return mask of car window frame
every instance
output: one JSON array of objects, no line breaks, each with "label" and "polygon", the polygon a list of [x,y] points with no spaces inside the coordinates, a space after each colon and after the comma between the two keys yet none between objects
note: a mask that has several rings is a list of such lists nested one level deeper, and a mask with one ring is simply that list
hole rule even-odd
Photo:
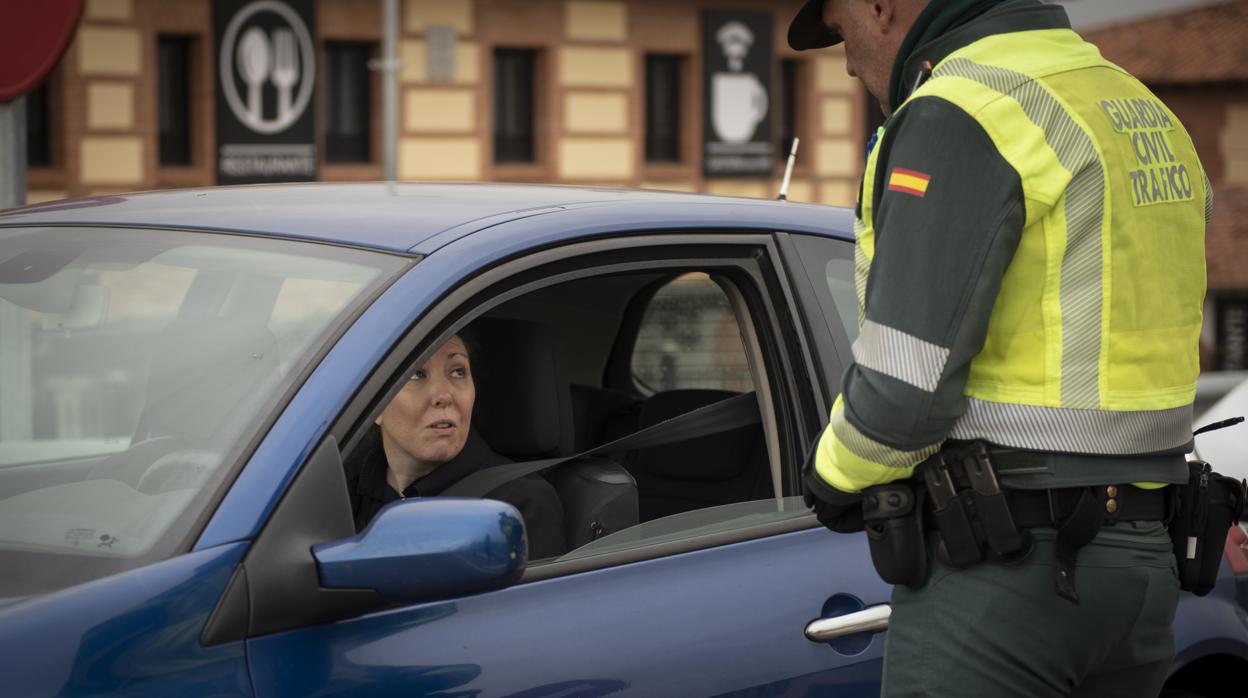
[{"label": "car window frame", "polygon": [[[403,376],[464,326],[498,306],[540,288],[596,276],[637,271],[652,272],[666,268],[678,271],[718,269],[750,279],[750,288],[739,290],[750,299],[752,320],[764,353],[779,433],[785,497],[799,492],[800,467],[808,443],[817,433],[819,419],[810,406],[819,389],[808,369],[811,363],[803,329],[793,327],[795,305],[773,235],[763,232],[735,233],[666,233],[656,230],[599,240],[575,241],[512,258],[469,277],[429,307],[381,360],[328,431],[340,445],[343,458],[357,447],[371,423],[403,386]],[[675,541],[640,546],[630,550],[562,562],[549,562],[527,570],[519,583],[563,576],[811,528],[819,525],[812,515]]]},{"label": "car window frame", "polygon": [[[816,377],[825,403],[820,411],[825,425],[833,402],[840,393],[840,382],[846,368],[853,363],[852,342],[843,328],[843,323],[828,321],[841,316],[834,305],[830,307],[823,297],[830,294],[825,279],[811,278],[801,247],[803,243],[827,244],[838,259],[854,260],[854,242],[837,237],[781,232],[775,235],[787,278],[794,295],[792,313],[803,320],[802,325],[807,335],[807,340],[817,351],[816,356],[826,357],[824,361],[814,361],[811,366],[812,375]],[[834,356],[838,361],[830,361]]]}]

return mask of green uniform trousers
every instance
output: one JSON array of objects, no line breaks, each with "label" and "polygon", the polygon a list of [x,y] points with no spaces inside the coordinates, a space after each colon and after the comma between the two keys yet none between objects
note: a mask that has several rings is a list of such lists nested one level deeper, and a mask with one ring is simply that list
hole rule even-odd
[{"label": "green uniform trousers", "polygon": [[917,591],[897,586],[892,594],[892,612],[886,644],[883,696],[1001,697],[1008,696],[1117,696],[1137,698],[1157,695],[1168,673],[1174,652],[1171,626],[1178,601],[1179,588],[1170,540],[1162,523],[1134,522],[1107,527],[1079,553],[1075,580],[1081,601],[1078,606],[1056,595],[1053,582],[1054,532],[1050,529],[1035,529],[1036,548],[1024,562],[1009,566],[988,562],[954,571],[934,560],[927,584]]}]

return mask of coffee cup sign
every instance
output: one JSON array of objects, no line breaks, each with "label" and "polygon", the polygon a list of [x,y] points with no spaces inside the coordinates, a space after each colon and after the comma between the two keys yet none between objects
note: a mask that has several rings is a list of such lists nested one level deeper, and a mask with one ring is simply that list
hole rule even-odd
[{"label": "coffee cup sign", "polygon": [[769,13],[725,12],[707,10],[704,14],[707,104],[704,143],[704,171],[707,176],[749,176],[770,174],[773,168],[770,120],[771,17]]},{"label": "coffee cup sign", "polygon": [[752,73],[742,72],[746,58],[754,42],[754,35],[743,23],[734,21],[722,26],[717,33],[717,40],[721,47],[730,70],[712,75],[712,122],[719,138],[723,141],[735,144],[745,143],[751,139],[759,123],[768,115],[768,98],[766,89]]},{"label": "coffee cup sign", "polygon": [[766,90],[753,74],[718,73],[712,77],[712,120],[717,136],[724,142],[735,144],[746,143],[752,139],[760,122],[767,116],[769,102]]}]

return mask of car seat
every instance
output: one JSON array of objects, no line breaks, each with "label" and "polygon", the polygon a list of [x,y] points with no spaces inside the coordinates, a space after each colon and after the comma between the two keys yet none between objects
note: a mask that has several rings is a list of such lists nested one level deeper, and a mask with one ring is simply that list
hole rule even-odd
[{"label": "car seat", "polygon": [[[534,322],[497,318],[483,318],[473,323],[465,334],[468,341],[477,393],[472,423],[492,449],[517,461],[562,457],[574,454],[575,430],[572,397],[563,350],[550,327]],[[637,483],[621,465],[603,457],[587,457],[568,462],[545,474],[557,490],[564,508],[565,528],[569,549],[574,549],[610,533],[632,527],[638,523]]]},{"label": "car seat", "polygon": [[[633,453],[625,462],[636,480],[641,494],[639,504],[641,520],[646,521],[701,508],[772,497],[773,493],[761,425],[756,424],[709,436],[641,450]],[[730,391],[697,389],[682,389],[656,393],[641,404],[638,429],[649,427],[674,417],[738,395]]]}]

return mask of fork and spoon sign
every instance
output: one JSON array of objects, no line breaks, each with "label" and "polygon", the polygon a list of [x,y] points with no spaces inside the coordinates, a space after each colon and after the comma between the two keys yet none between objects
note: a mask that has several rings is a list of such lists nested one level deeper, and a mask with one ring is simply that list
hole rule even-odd
[{"label": "fork and spoon sign", "polygon": [[246,30],[237,45],[237,62],[242,79],[248,87],[246,105],[249,121],[257,124],[263,121],[263,107],[262,88],[266,82],[271,81],[278,91],[277,122],[285,121],[293,108],[292,92],[299,79],[299,65],[294,33],[289,29],[274,29],[271,40],[266,32],[257,26]]}]

